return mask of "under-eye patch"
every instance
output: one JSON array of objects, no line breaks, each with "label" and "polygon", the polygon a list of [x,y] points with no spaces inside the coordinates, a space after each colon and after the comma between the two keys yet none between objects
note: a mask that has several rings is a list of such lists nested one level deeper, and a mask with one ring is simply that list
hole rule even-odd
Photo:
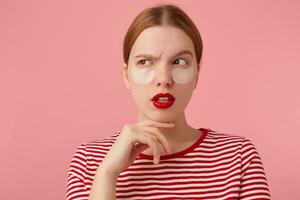
[{"label": "under-eye patch", "polygon": [[[150,84],[155,78],[157,73],[153,67],[153,66],[140,67],[134,66],[133,66],[130,71],[131,76],[135,83],[144,85],[146,84]],[[186,67],[178,66],[173,67],[172,70],[171,74],[174,81],[179,84],[186,84],[193,80],[195,73],[195,69],[193,65],[191,65]]]},{"label": "under-eye patch", "polygon": [[134,66],[131,71],[131,75],[135,83],[145,85],[145,84],[149,84],[154,80],[155,74],[154,69],[151,67],[146,67],[138,68]]}]

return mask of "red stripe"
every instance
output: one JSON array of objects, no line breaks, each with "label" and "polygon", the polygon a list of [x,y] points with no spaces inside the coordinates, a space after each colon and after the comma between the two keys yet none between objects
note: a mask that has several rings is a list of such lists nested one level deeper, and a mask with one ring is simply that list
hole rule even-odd
[{"label": "red stripe", "polygon": [[[129,198],[136,199],[149,197],[154,198],[160,196],[159,199],[229,199],[240,199],[252,197],[259,195],[264,195],[268,197],[262,199],[270,199],[270,194],[264,169],[259,155],[255,147],[250,140],[245,137],[216,132],[206,129],[206,134],[202,134],[203,138],[200,137],[194,144],[182,151],[171,155],[161,156],[160,164],[165,166],[153,165],[153,157],[142,154],[135,159],[139,161],[133,164],[119,175],[116,190],[116,198]],[[81,145],[76,151],[70,164],[67,191],[75,190],[68,194],[68,200],[87,199],[88,195],[75,195],[82,191],[88,193],[98,167],[120,133],[120,132],[110,137],[100,140],[95,140]],[[199,166],[202,164],[207,164],[212,166]],[[188,198],[184,195],[193,196],[193,198]],[[166,195],[166,198],[161,198],[161,195]],[[248,181],[254,181],[251,183],[244,183]],[[242,195],[248,192],[252,194]],[[69,198],[72,194],[76,196]],[[243,188],[247,188],[242,191],[239,191]],[[233,188],[235,191],[228,191]],[[225,198],[228,194],[231,197]],[[197,192],[190,191],[195,189]],[[142,183],[145,179],[147,182]],[[178,161],[179,157],[182,161]],[[250,153],[246,156],[241,156]],[[244,164],[241,163],[247,160]],[[245,166],[248,166],[242,171]],[[187,166],[192,164],[194,166]],[[167,188],[171,186],[174,188]],[[255,186],[251,188],[246,187]],[[170,166],[171,164],[176,166]],[[164,170],[164,172],[158,171]]]}]

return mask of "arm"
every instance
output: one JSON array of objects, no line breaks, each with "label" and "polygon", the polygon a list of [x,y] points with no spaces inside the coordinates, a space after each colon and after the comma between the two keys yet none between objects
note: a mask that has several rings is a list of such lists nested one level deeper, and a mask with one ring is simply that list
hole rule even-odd
[{"label": "arm", "polygon": [[90,189],[87,187],[87,183],[85,183],[84,178],[86,176],[87,162],[87,147],[86,149],[87,144],[84,143],[79,146],[76,151],[71,161],[68,172],[67,191],[67,200],[116,200],[116,184],[118,176],[114,173],[110,172],[104,165],[104,161],[102,161],[98,168],[94,178],[93,183]]},{"label": "arm", "polygon": [[115,174],[110,172],[103,167],[104,166],[99,166],[99,168],[98,168],[92,185],[91,190],[89,197],[89,200],[115,200],[116,198],[116,186],[118,175]]},{"label": "arm", "polygon": [[269,188],[267,181],[266,174],[265,174],[263,165],[261,161],[260,155],[255,147],[249,139],[245,138],[245,139],[242,146],[242,177],[241,182],[240,193],[239,195],[241,200],[252,199],[271,199]]},{"label": "arm", "polygon": [[85,144],[81,144],[77,149],[71,161],[68,172],[67,188],[67,192],[66,194],[67,200],[87,200],[88,198],[88,190],[84,181],[84,177],[86,170],[86,164],[87,166],[86,159],[86,146]]}]

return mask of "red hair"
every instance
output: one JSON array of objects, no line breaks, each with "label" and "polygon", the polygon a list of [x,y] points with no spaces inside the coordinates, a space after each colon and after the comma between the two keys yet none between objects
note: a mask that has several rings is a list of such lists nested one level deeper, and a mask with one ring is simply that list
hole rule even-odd
[{"label": "red hair", "polygon": [[148,8],[144,10],[136,16],[126,33],[123,44],[123,57],[124,63],[128,64],[128,61],[131,49],[135,41],[141,32],[147,28],[155,26],[164,25],[170,25],[180,29],[184,31],[192,41],[194,45],[196,57],[198,65],[198,72],[199,70],[199,64],[201,59],[202,53],[202,41],[201,36],[197,28],[193,22],[183,10],[176,6],[172,4],[164,4]]}]

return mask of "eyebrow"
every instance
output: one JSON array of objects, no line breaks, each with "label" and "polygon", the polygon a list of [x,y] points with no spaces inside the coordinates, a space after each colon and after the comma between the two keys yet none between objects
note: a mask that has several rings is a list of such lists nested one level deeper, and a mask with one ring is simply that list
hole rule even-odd
[{"label": "eyebrow", "polygon": [[[181,51],[177,53],[173,56],[171,57],[173,58],[183,54],[188,54],[192,56],[192,52],[188,50],[184,50],[182,51]],[[146,54],[141,54],[134,57],[135,58],[142,57],[149,58],[153,58],[157,59],[159,57],[154,56],[156,55]]]}]

